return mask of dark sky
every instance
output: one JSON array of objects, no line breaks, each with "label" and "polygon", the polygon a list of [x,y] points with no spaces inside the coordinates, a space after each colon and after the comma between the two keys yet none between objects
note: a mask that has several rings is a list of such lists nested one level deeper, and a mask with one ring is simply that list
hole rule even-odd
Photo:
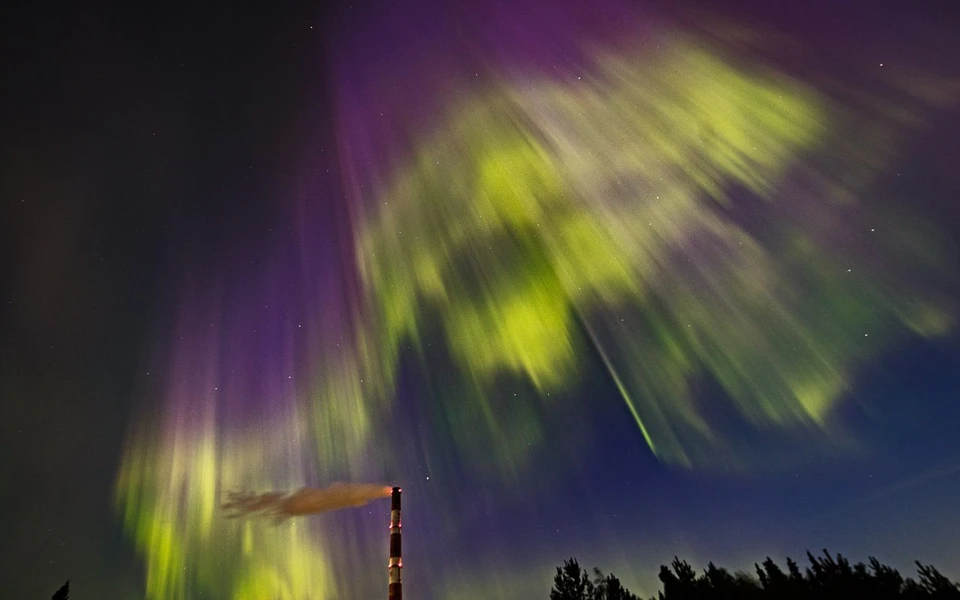
[{"label": "dark sky", "polygon": [[[0,300],[0,587],[9,598],[45,598],[70,577],[76,599],[142,596],[144,569],[116,514],[112,492],[126,436],[142,399],[157,396],[146,376],[167,347],[166,333],[188,277],[195,282],[238,281],[268,255],[272,239],[290,222],[290,204],[274,200],[297,188],[305,170],[337,172],[334,105],[334,50],[358,23],[377,18],[374,2],[336,5],[207,3],[197,6],[15,3],[0,8]],[[906,340],[857,370],[851,396],[866,408],[850,411],[868,450],[771,473],[727,475],[667,468],[653,458],[623,407],[611,380],[590,374],[576,393],[612,401],[591,414],[592,436],[568,478],[559,477],[553,492],[504,497],[474,528],[464,525],[461,540],[444,549],[462,561],[480,551],[480,564],[507,572],[509,563],[529,565],[541,586],[544,569],[570,555],[617,573],[649,592],[656,566],[676,554],[740,567],[760,558],[827,547],[861,559],[872,553],[905,569],[913,558],[934,562],[953,577],[960,578],[960,435],[960,337],[955,333],[935,340]],[[850,56],[903,56],[936,72],[960,76],[960,10],[941,5],[852,3],[833,9],[797,2],[773,10],[746,3],[730,11],[734,19],[755,19]],[[939,225],[946,239],[960,240],[960,112],[941,109],[934,124],[909,139],[892,173],[880,179],[885,194]],[[410,558],[407,567],[425,597],[443,597]],[[339,178],[318,176],[328,196],[340,198]],[[536,532],[519,540],[517,533],[534,521]],[[518,586],[529,585],[523,573],[510,572]],[[953,302],[960,300],[955,283],[946,287]],[[413,516],[429,511],[411,499]],[[468,503],[462,499],[444,504],[447,511]]]},{"label": "dark sky", "polygon": [[120,597],[118,590],[142,589],[140,567],[122,538],[111,502],[111,490],[141,368],[148,357],[147,341],[176,295],[177,271],[185,264],[207,270],[215,252],[236,253],[235,262],[251,258],[275,215],[267,191],[282,188],[294,162],[310,150],[291,133],[305,126],[322,131],[328,124],[309,122],[304,107],[325,102],[315,76],[323,59],[323,30],[328,12],[324,7],[211,4],[200,7],[95,3],[88,6],[14,2],[2,8],[2,198],[2,324],[0,328],[0,398],[9,411],[0,425],[0,492],[4,596],[47,598],[59,580],[73,577],[77,597],[87,597],[76,585],[98,590],[88,597]]}]

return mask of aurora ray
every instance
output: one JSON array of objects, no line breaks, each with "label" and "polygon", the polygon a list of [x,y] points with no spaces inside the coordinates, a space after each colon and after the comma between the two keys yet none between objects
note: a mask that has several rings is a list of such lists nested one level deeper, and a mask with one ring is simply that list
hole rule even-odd
[{"label": "aurora ray", "polygon": [[[450,108],[446,124],[414,148],[414,157],[388,179],[359,236],[360,267],[375,304],[388,361],[406,339],[419,339],[424,320],[438,319],[447,345],[465,375],[480,383],[474,402],[482,402],[501,372],[525,376],[541,393],[573,382],[584,342],[596,346],[650,446],[661,458],[691,466],[709,461],[735,466],[748,450],[732,448],[689,389],[704,374],[718,380],[740,418],[755,427],[824,428],[847,387],[849,370],[905,331],[938,336],[951,328],[953,309],[939,294],[899,290],[894,282],[907,273],[875,273],[854,256],[832,257],[821,244],[840,230],[856,235],[849,198],[858,195],[815,166],[815,157],[838,145],[832,130],[858,136],[868,125],[855,119],[840,127],[849,114],[810,88],[775,72],[740,67],[679,37],[668,36],[641,58],[597,54],[591,80],[557,83],[536,80],[486,93]],[[948,266],[932,258],[946,253],[916,245],[921,236],[878,216],[876,220],[914,242],[880,249],[895,254],[914,246],[909,268],[948,275]],[[759,234],[737,213],[745,195],[765,200],[753,213],[785,225]],[[874,166],[870,149],[842,157],[847,169]]]},{"label": "aurora ray", "polygon": [[[402,481],[406,464],[420,462],[453,479],[450,463],[458,459],[492,487],[518,481],[547,436],[577,439],[548,429],[545,413],[589,413],[594,400],[570,395],[595,352],[652,451],[665,462],[688,466],[744,467],[771,456],[776,444],[743,444],[725,428],[727,417],[756,430],[817,440],[847,440],[833,418],[856,368],[907,335],[936,336],[952,328],[955,308],[937,286],[902,286],[912,273],[924,272],[924,281],[950,282],[949,243],[871,203],[871,183],[937,99],[889,85],[891,101],[784,73],[772,64],[746,60],[737,49],[662,24],[640,36],[637,11],[612,0],[594,8],[602,23],[534,1],[535,14],[557,11],[541,32],[576,45],[567,55],[511,34],[508,44],[489,31],[514,32],[514,23],[499,13],[480,15],[467,45],[442,32],[381,65],[353,68],[353,45],[342,41],[337,83],[340,167],[346,199],[339,213],[316,200],[315,178],[296,201],[294,235],[273,240],[264,269],[239,282],[189,283],[174,332],[158,410],[135,427],[118,479],[117,500],[127,530],[145,559],[148,599],[192,598],[202,594],[238,599],[358,597],[378,583],[367,567],[375,557],[382,523],[359,515],[333,515],[321,522],[291,521],[274,528],[224,519],[218,510],[229,489],[298,489],[319,485],[319,480]],[[407,354],[420,355],[426,427],[405,423],[394,403]],[[694,385],[705,377],[717,381],[725,395],[705,406]],[[469,517],[444,515],[445,533],[453,535]],[[507,394],[497,387],[505,381],[529,394]],[[421,85],[424,72],[444,84]],[[868,215],[877,236],[862,226]]]}]

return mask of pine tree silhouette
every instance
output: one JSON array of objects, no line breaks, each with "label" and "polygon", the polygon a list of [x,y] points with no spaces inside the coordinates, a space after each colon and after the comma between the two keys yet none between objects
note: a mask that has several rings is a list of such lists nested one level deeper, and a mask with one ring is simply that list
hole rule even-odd
[{"label": "pine tree silhouette", "polygon": [[613,574],[605,575],[600,570],[595,568],[594,589],[593,600],[639,600],[639,598],[624,588],[618,578]]},{"label": "pine tree silhouette", "polygon": [[[918,579],[903,578],[897,570],[870,556],[868,563],[852,563],[841,554],[833,555],[824,549],[822,557],[807,553],[809,566],[802,571],[796,562],[788,557],[786,573],[769,556],[760,564],[754,564],[756,577],[743,573],[732,573],[711,563],[700,575],[689,563],[675,557],[670,566],[661,566],[659,576],[664,589],[658,593],[659,600],[846,600],[854,598],[868,598],[872,600],[960,600],[960,584],[953,582],[932,566],[916,562]],[[575,559],[570,559],[558,568],[554,587],[551,591],[550,600],[637,600],[636,596],[624,588],[616,577],[594,569],[595,577],[592,584]]]},{"label": "pine tree silhouette", "polygon": [[581,568],[576,560],[572,558],[564,562],[562,569],[558,566],[554,581],[554,587],[550,593],[550,600],[594,600],[594,588],[586,571]]}]

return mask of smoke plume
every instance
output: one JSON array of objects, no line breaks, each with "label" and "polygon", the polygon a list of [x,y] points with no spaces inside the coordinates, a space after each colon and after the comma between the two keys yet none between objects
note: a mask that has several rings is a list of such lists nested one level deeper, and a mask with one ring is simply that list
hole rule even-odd
[{"label": "smoke plume", "polygon": [[260,493],[240,491],[228,493],[227,500],[222,506],[230,518],[264,516],[282,520],[288,517],[313,514],[346,508],[363,506],[371,500],[390,496],[392,487],[374,484],[361,484],[335,483],[325,489],[304,487],[290,494],[282,492],[268,492]]}]

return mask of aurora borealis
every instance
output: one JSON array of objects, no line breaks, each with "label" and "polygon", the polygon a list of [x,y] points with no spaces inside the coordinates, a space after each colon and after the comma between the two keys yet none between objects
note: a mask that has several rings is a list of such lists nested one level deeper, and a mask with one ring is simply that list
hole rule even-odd
[{"label": "aurora borealis", "polygon": [[[38,471],[68,473],[70,461],[104,465],[84,510],[96,535],[59,566],[34,557],[30,578],[71,577],[76,597],[275,599],[375,598],[386,592],[386,504],[372,498],[394,483],[405,487],[405,588],[416,598],[546,598],[551,568],[572,554],[617,574],[648,596],[658,564],[677,554],[733,563],[823,547],[896,561],[934,560],[956,578],[957,534],[943,525],[960,495],[960,446],[950,434],[959,418],[957,140],[960,64],[944,49],[959,47],[956,32],[929,14],[875,7],[868,17],[853,9],[742,6],[722,11],[628,2],[418,2],[402,6],[372,0],[368,3],[227,12],[237,34],[217,24],[221,11],[95,14],[84,24],[131,23],[141,41],[103,24],[116,47],[67,36],[87,52],[68,72],[132,81],[113,100],[80,100],[76,115],[113,114],[104,134],[77,124],[63,189],[37,183],[54,164],[11,149],[12,198],[66,197],[90,197],[77,226],[49,227],[49,256],[11,229],[11,291],[5,316],[3,399],[14,408],[3,453],[29,457],[46,434],[20,434],[40,406],[70,406],[87,416],[75,423],[51,416],[74,442]],[[57,310],[103,335],[65,337],[70,360],[46,354],[42,324]],[[45,267],[57,252],[90,257],[74,272],[108,290],[69,311],[70,268]],[[4,457],[2,499],[45,529],[16,491],[40,480]],[[7,563],[30,538],[25,526],[3,547]],[[11,576],[24,593],[57,584]],[[291,518],[234,519],[230,508]],[[315,507],[350,507],[305,518],[310,497]],[[99,435],[102,458],[80,458]],[[43,140],[39,125],[14,139]],[[92,320],[112,298],[114,317]],[[9,222],[43,222],[33,211]],[[103,140],[97,155],[84,136]]]}]

